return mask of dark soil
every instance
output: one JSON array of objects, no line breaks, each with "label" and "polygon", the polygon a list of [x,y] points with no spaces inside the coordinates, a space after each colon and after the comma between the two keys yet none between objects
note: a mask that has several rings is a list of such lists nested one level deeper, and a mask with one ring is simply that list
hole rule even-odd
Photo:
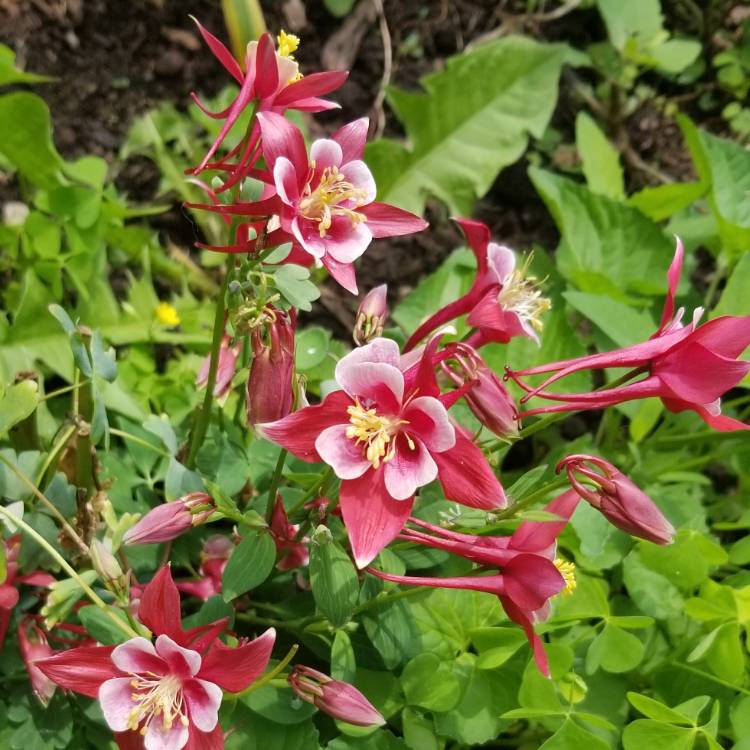
[{"label": "dark soil", "polygon": [[[95,153],[112,161],[133,118],[166,99],[183,106],[192,90],[213,94],[228,82],[226,75],[201,43],[187,14],[192,13],[219,36],[224,36],[220,2],[211,0],[0,0],[0,40],[14,48],[22,68],[58,77],[57,83],[35,87],[51,106],[57,147],[66,158]],[[527,4],[521,0],[427,0],[422,2],[384,1],[393,52],[391,83],[407,89],[417,89],[420,76],[442,67],[445,59],[498,28],[553,41],[564,40],[580,47],[605,35],[595,9],[578,10],[552,22],[540,22],[523,14]],[[282,27],[301,36],[302,44],[297,56],[304,71],[342,66],[352,69],[349,80],[336,96],[343,109],[317,116],[311,127],[324,133],[351,119],[368,114],[376,124],[379,112],[375,109],[383,72],[383,42],[373,2],[362,0],[344,21],[331,17],[320,0],[272,2],[264,2],[268,26],[274,32]],[[440,205],[429,206],[430,230],[411,238],[377,241],[360,262],[358,272],[362,291],[388,281],[393,299],[400,298],[425,274],[434,269],[458,243],[459,236]],[[494,236],[522,250],[535,243],[554,248],[557,236],[554,224],[526,176],[525,162],[508,167],[477,207],[476,215],[492,227]],[[633,116],[628,124],[631,142],[643,159],[680,178],[690,168],[683,149],[675,147],[677,133],[664,131],[658,110],[647,108]],[[137,157],[121,168],[117,185],[134,199],[148,201],[157,193],[158,173],[149,161]],[[348,334],[357,302],[331,282],[325,285],[317,319]],[[159,229],[183,246],[193,239],[193,229],[178,208],[159,219]],[[564,85],[554,125],[570,140],[575,113],[582,105]],[[385,133],[398,136],[399,124],[386,107]]]}]

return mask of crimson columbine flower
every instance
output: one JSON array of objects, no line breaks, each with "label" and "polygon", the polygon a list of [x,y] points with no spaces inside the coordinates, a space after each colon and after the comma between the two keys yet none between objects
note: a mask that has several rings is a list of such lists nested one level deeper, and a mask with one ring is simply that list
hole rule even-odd
[{"label": "crimson columbine flower", "polygon": [[[241,347],[238,342],[232,347],[230,336],[224,335],[219,349],[216,380],[214,387],[213,394],[219,403],[223,404],[228,397],[236,370]],[[196,378],[195,384],[200,389],[206,388],[210,365],[210,353],[203,361],[201,368]]]},{"label": "crimson columbine flower", "polygon": [[214,596],[222,593],[223,572],[235,545],[226,535],[213,535],[204,540],[201,555],[201,564],[198,572],[200,577],[196,580],[184,580],[175,582],[178,590],[184,593],[195,596],[205,601]]},{"label": "crimson columbine flower", "polygon": [[239,693],[258,678],[266,668],[275,639],[275,631],[271,628],[255,640],[242,642],[235,648],[226,647],[217,637],[226,625],[226,620],[185,631],[181,627],[179,594],[172,579],[169,567],[165,565],[143,591],[138,613],[140,619],[156,636],[155,644],[143,637],[136,637],[118,646],[84,646],[60,652],[48,658],[37,660],[34,664],[58,686],[99,700],[105,719],[122,750],[140,746],[135,742],[142,741],[146,750],[179,750],[184,747],[217,750],[224,747],[223,735],[217,720],[223,690]]},{"label": "crimson columbine flower", "polygon": [[22,584],[46,587],[55,582],[55,578],[49,573],[37,570],[25,575],[19,575],[18,557],[20,553],[21,541],[20,535],[13,535],[4,541],[0,540],[0,544],[4,544],[5,548],[4,553],[6,561],[6,573],[4,581],[0,585],[0,651],[2,648],[12,612],[19,599],[18,585]]},{"label": "crimson columbine flower", "polygon": [[[233,173],[218,192],[226,190],[245,176],[258,158],[257,145],[259,134],[257,127],[253,127],[250,137],[231,150],[229,154],[217,163],[209,162],[247,106],[254,101],[257,111],[274,111],[282,114],[287,108],[314,113],[340,106],[319,97],[339,88],[349,75],[346,71],[321,72],[302,77],[292,54],[300,43],[296,37],[281,32],[278,37],[279,47],[276,51],[271,35],[265,32],[257,42],[252,41],[247,45],[244,72],[231,53],[219,39],[205,29],[197,20],[193,19],[207,45],[223,66],[240,86],[240,91],[232,104],[222,112],[212,113],[203,105],[195,94],[191,96],[201,110],[212,118],[224,120],[221,130],[200,165],[193,172],[197,174],[207,168],[228,171]],[[229,161],[236,157],[235,164]]]},{"label": "crimson columbine flower", "polygon": [[549,617],[549,601],[551,597],[575,587],[574,568],[573,564],[556,559],[556,541],[580,501],[575,491],[569,490],[547,505],[544,511],[559,516],[559,521],[523,522],[511,536],[502,537],[469,535],[449,530],[415,518],[408,519],[414,524],[429,532],[405,527],[399,538],[450,552],[480,565],[487,574],[440,578],[395,575],[368,568],[369,572],[385,580],[405,584],[479,591],[497,595],[509,619],[523,627],[532,649],[537,666],[544,674],[549,675],[548,663],[541,640],[534,630],[532,625]]},{"label": "crimson columbine flower", "polygon": [[333,678],[309,667],[297,664],[288,676],[289,684],[298,696],[334,718],[359,726],[381,726],[386,723],[383,717],[359,690],[350,684]]},{"label": "crimson columbine flower", "polygon": [[[669,288],[659,329],[648,341],[608,352],[566,360],[508,373],[527,393],[521,400],[523,404],[534,396],[561,402],[556,405],[526,410],[521,416],[552,412],[604,408],[631,400],[652,397],[659,397],[667,409],[673,412],[693,410],[710,426],[719,431],[750,429],[748,425],[721,414],[721,396],[739,383],[750,370],[750,362],[736,360],[750,343],[750,316],[722,316],[696,328],[700,309],[694,314],[693,321],[684,327],[681,323],[682,308],[673,316],[676,290],[682,266],[683,248],[678,239],[676,252],[668,273]],[[552,393],[544,390],[554,382],[581,369],[634,368],[646,374],[645,378],[619,387],[584,393]],[[538,386],[532,387],[523,382],[522,377],[543,373],[554,373]]]},{"label": "crimson columbine flower", "polygon": [[123,543],[131,545],[160,543],[173,540],[187,531],[193,526],[203,523],[216,510],[213,500],[206,492],[192,492],[176,500],[159,505],[150,511],[125,533],[123,537]]},{"label": "crimson columbine flower", "polygon": [[515,336],[528,336],[538,343],[538,333],[542,328],[541,315],[550,308],[550,301],[543,297],[533,277],[525,275],[525,266],[518,269],[514,252],[508,248],[490,241],[490,231],[486,225],[474,220],[459,218],[455,220],[461,228],[477,260],[477,273],[471,289],[461,298],[441,309],[419,326],[406,343],[405,351],[412,349],[426,336],[440,327],[460,316],[468,313],[467,323],[478,330],[468,341],[477,348],[487,342],[505,343]]},{"label": "crimson columbine flower", "polygon": [[[651,499],[625,475],[609,462],[597,457],[586,455],[572,455],[563,459],[557,466],[556,471],[566,470],[570,483],[579,495],[600,512],[615,526],[629,534],[662,545],[672,543],[676,532],[674,528]],[[586,486],[586,480],[593,484],[593,488]],[[592,464],[598,471],[590,468],[587,464]],[[580,480],[577,475],[587,478]]]},{"label": "crimson columbine flower", "polygon": [[365,296],[358,307],[353,334],[354,341],[359,347],[374,339],[381,336],[388,315],[387,296],[387,285],[383,284],[372,289]]},{"label": "crimson columbine flower", "polygon": [[363,568],[397,535],[411,511],[415,491],[438,477],[447,498],[469,506],[488,509],[505,506],[504,491],[481,451],[452,425],[441,399],[445,398],[452,404],[451,394],[441,395],[435,383],[433,359],[437,338],[426,348],[420,359],[401,359],[397,343],[388,339],[380,338],[351,352],[338,362],[334,376],[342,390],[329,394],[322,404],[304,408],[279,421],[258,426],[262,434],[307,462],[325,461],[341,480],[340,505],[357,565]]},{"label": "crimson columbine flower", "polygon": [[272,537],[280,557],[276,567],[280,570],[284,571],[306,566],[309,561],[309,552],[306,544],[302,541],[297,539],[297,534],[299,530],[299,525],[289,523],[287,514],[281,496],[277,494],[270,525]]},{"label": "crimson columbine flower", "polygon": [[250,425],[277,420],[287,415],[292,410],[294,399],[294,385],[296,312],[293,308],[289,313],[274,308],[268,310],[272,321],[267,325],[268,343],[264,343],[262,330],[258,327],[253,330],[252,339],[253,358],[247,383],[247,420]]},{"label": "crimson columbine flower", "polygon": [[29,677],[33,692],[44,706],[48,704],[54,694],[56,687],[55,683],[51,680],[35,665],[35,661],[53,655],[54,651],[49,645],[46,635],[31,617],[25,617],[18,626],[18,636],[19,650]]}]

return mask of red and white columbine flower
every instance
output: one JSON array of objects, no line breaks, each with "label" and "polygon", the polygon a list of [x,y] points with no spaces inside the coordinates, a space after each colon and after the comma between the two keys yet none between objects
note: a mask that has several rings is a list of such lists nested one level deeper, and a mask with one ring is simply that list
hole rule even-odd
[{"label": "red and white columbine flower", "polygon": [[326,461],[341,480],[340,505],[357,565],[363,568],[398,534],[411,511],[415,491],[437,478],[441,481],[447,498],[473,507],[488,509],[503,507],[506,501],[503,489],[480,450],[452,424],[444,404],[451,405],[455,400],[452,394],[441,394],[435,382],[434,361],[437,340],[433,340],[418,359],[414,357],[401,358],[396,342],[380,338],[351,352],[337,363],[335,378],[342,390],[329,394],[322,404],[304,408],[276,422],[259,425],[260,433],[305,461]]},{"label": "red and white columbine flower", "polygon": [[525,274],[526,266],[518,268],[515,254],[511,249],[491,241],[489,228],[481,222],[457,217],[456,223],[460,226],[477,260],[477,273],[472,287],[464,296],[444,307],[419,326],[406,343],[405,351],[412,349],[424,338],[440,327],[462,315],[468,314],[467,323],[477,329],[467,341],[477,348],[488,342],[507,343],[512,337],[523,336],[531,338],[538,343],[538,333],[542,328],[541,315],[550,308],[550,301],[543,297],[534,278]]},{"label": "red and white columbine flower", "polygon": [[226,647],[217,637],[226,625],[226,620],[184,631],[181,626],[179,594],[172,579],[169,567],[165,566],[144,589],[138,613],[141,622],[156,635],[155,644],[143,637],[136,637],[118,646],[81,646],[35,661],[34,665],[58,686],[99,700],[107,724],[113,731],[119,746],[124,750],[141,746],[148,750],[221,750],[224,746],[223,733],[217,721],[223,691],[240,692],[258,678],[266,668],[275,639],[275,631],[271,628],[253,641],[245,641],[235,648]]}]

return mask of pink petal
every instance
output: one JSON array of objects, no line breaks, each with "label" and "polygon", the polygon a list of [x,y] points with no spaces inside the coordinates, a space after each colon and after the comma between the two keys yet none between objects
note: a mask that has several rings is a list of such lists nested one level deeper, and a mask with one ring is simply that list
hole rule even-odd
[{"label": "pink petal", "polygon": [[0,585],[0,609],[10,610],[14,608],[18,602],[19,598],[19,592],[13,585],[2,584],[4,585]]},{"label": "pink petal", "polygon": [[352,404],[352,400],[344,391],[335,391],[327,396],[321,405],[306,407],[275,422],[257,425],[258,432],[267,439],[283,447],[299,458],[309,462],[316,462],[321,460],[315,446],[315,441],[322,431],[333,425],[348,423],[349,417],[346,410]]},{"label": "pink petal", "polygon": [[342,152],[342,163],[345,164],[354,160],[362,160],[364,153],[364,149],[367,137],[369,126],[369,119],[365,117],[358,119],[343,126],[333,133],[331,138],[341,146]]},{"label": "pink petal", "polygon": [[213,683],[230,692],[240,692],[257,680],[267,667],[277,632],[271,627],[257,638],[233,648],[227,647],[221,641],[216,641],[203,659],[201,670],[197,677]]},{"label": "pink petal", "polygon": [[[275,92],[278,96],[299,74],[299,64],[294,60],[289,57],[280,56],[276,52],[275,57],[278,70],[278,85]],[[273,97],[272,102],[273,109],[276,109],[276,97]]]},{"label": "pink petal", "polygon": [[541,673],[549,678],[550,674],[548,661],[542,640],[534,630],[532,621],[528,613],[523,611],[511,600],[507,597],[501,595],[500,600],[504,610],[511,620],[522,627],[531,646],[535,662]]},{"label": "pink petal", "polygon": [[300,197],[299,188],[299,183],[296,172],[291,161],[284,156],[281,156],[276,159],[273,169],[274,183],[277,191],[280,197],[287,205],[292,206],[296,204]]},{"label": "pink petal", "polygon": [[[508,324],[505,313],[498,302],[497,297],[499,291],[498,287],[493,286],[481,298],[470,313],[467,320],[470,325],[477,328],[490,328],[495,331],[502,332],[506,331]],[[510,335],[507,335],[506,340],[510,340]]]},{"label": "pink petal", "polygon": [[182,750],[187,744],[189,737],[189,728],[182,725],[181,721],[176,721],[170,729],[164,729],[162,722],[158,719],[150,723],[146,731],[144,738],[144,746],[145,750]]},{"label": "pink petal", "polygon": [[310,97],[298,100],[294,104],[294,109],[304,112],[314,113],[332,110],[342,108],[338,103],[316,97]]},{"label": "pink petal", "polygon": [[418,488],[427,484],[435,479],[437,475],[437,466],[426,447],[419,438],[412,438],[413,449],[409,444],[405,436],[401,434],[396,437],[397,446],[394,456],[383,466],[385,486],[390,496],[397,500],[406,500],[412,497]]},{"label": "pink petal", "polygon": [[722,414],[716,414],[704,405],[692,404],[674,399],[663,398],[664,404],[668,410],[674,413],[678,413],[687,410],[691,410],[697,413],[709,426],[718,431],[723,432],[742,430],[750,430],[750,426],[738,420]]},{"label": "pink petal", "polygon": [[488,264],[488,245],[490,241],[490,232],[488,227],[481,222],[475,220],[458,217],[454,217],[454,221],[459,225],[465,236],[467,241],[477,260],[477,272],[478,276],[483,274],[487,270]]},{"label": "pink petal", "polygon": [[[284,156],[290,160],[299,179],[302,180],[308,169],[308,159],[303,136],[299,129],[282,116],[272,112],[259,112],[257,116],[261,131],[264,156],[268,167],[272,168],[278,158]],[[300,182],[300,188],[305,183]]]},{"label": "pink petal", "polygon": [[737,317],[733,316],[721,316],[701,326],[690,335],[690,341],[703,344],[706,348],[720,355],[733,359],[739,357],[750,344],[750,316]]},{"label": "pink petal", "polygon": [[183,686],[183,694],[188,707],[190,721],[202,732],[212,732],[218,723],[218,713],[223,695],[221,688],[212,682],[200,679],[192,679],[185,682]]},{"label": "pink petal", "polygon": [[447,499],[472,507],[484,509],[502,508],[508,504],[503,489],[480,449],[464,436],[457,432],[455,446],[449,450],[434,454],[433,457],[438,467],[438,476]]},{"label": "pink petal", "polygon": [[200,33],[210,50],[225,68],[241,86],[244,78],[241,68],[231,53],[223,43],[203,26],[200,23],[195,17],[189,16],[197,26]]},{"label": "pink petal", "polygon": [[200,654],[193,650],[182,647],[177,644],[167,635],[159,635],[156,640],[155,647],[157,654],[168,664],[171,674],[178,676],[182,679],[186,679],[197,674],[201,665],[201,658]]},{"label": "pink petal", "polygon": [[399,413],[404,391],[404,377],[398,366],[400,357],[397,343],[389,339],[378,338],[366,345],[355,349],[340,360],[335,367],[335,380],[353,398],[358,398],[363,401],[377,404],[382,412],[393,416]]},{"label": "pink petal", "polygon": [[279,74],[278,61],[273,40],[269,33],[263,33],[258,41],[255,57],[256,78],[255,91],[257,97],[261,99],[267,98],[275,94],[279,87]]},{"label": "pink petal", "polygon": [[549,598],[557,594],[565,588],[565,581],[552,561],[542,556],[522,553],[511,559],[506,565],[503,570],[505,582],[505,594],[517,604],[520,609],[533,611],[543,606]]},{"label": "pink petal", "polygon": [[115,648],[111,656],[113,664],[121,671],[129,674],[150,672],[157,675],[165,675],[168,671],[168,665],[157,653],[151,641],[143,637],[135,637]]},{"label": "pink petal", "polygon": [[169,565],[165,565],[157,573],[151,581],[144,589],[139,605],[138,616],[142,623],[157,635],[166,634],[178,642],[183,634],[181,625],[180,602],[179,593],[173,581]]},{"label": "pink petal", "polygon": [[372,470],[356,480],[346,480],[342,482],[340,492],[340,504],[343,520],[348,532],[355,563],[359,569],[366,567],[388,543],[398,535],[411,512],[413,505],[413,498],[400,501],[393,499],[385,489],[382,470],[378,471]]},{"label": "pink petal", "polygon": [[310,163],[315,162],[315,172],[318,174],[322,173],[324,169],[332,167],[340,167],[342,163],[342,150],[340,146],[336,141],[329,139],[318,139],[311,144],[310,153]]},{"label": "pink petal", "polygon": [[561,521],[525,521],[515,530],[511,538],[510,547],[514,549],[540,553],[546,550],[555,544],[557,538],[564,529],[580,501],[580,497],[574,489],[569,489],[544,507],[544,511],[561,517]]},{"label": "pink petal", "polygon": [[187,745],[185,746],[185,750],[224,750],[224,734],[219,724],[210,734],[202,732],[191,726],[189,738]]},{"label": "pink petal", "polygon": [[492,272],[498,283],[503,284],[510,274],[514,271],[516,264],[516,260],[514,252],[508,247],[499,245],[491,241],[487,246],[488,270]]},{"label": "pink petal", "polygon": [[361,160],[353,160],[343,164],[341,170],[347,180],[356,188],[364,192],[364,197],[360,202],[366,204],[371,204],[375,199],[377,192],[375,181],[369,167]]},{"label": "pink petal", "polygon": [[422,218],[402,209],[381,202],[373,201],[359,208],[358,211],[367,217],[367,224],[374,238],[378,238],[407,235],[424,230],[429,225]]},{"label": "pink petal", "polygon": [[122,677],[108,680],[102,684],[98,692],[98,698],[106,722],[110,729],[116,732],[123,732],[129,728],[130,715],[136,704],[132,701],[133,690],[130,677]]},{"label": "pink petal", "polygon": [[299,101],[329,93],[341,87],[348,77],[348,71],[325,71],[307,75],[303,78],[286,86],[274,99],[274,107],[294,107]]},{"label": "pink petal", "polygon": [[408,435],[416,436],[423,442],[430,452],[439,452],[447,450],[453,447],[456,441],[454,427],[443,404],[434,397],[425,396],[413,399],[405,409],[402,416],[409,423],[403,428]]},{"label": "pink petal", "polygon": [[336,260],[330,255],[326,255],[321,259],[324,266],[337,283],[352,294],[358,294],[354,265],[350,263],[341,263]]},{"label": "pink petal", "polygon": [[344,216],[334,216],[331,225],[323,239],[326,253],[339,263],[350,263],[359,258],[367,249],[372,241],[372,234],[367,222],[354,223],[348,218]]},{"label": "pink petal", "polygon": [[363,445],[357,445],[354,439],[350,439],[346,435],[348,425],[333,425],[326,429],[316,438],[315,447],[323,461],[332,467],[337,477],[341,479],[354,479],[364,474],[371,465],[369,461],[363,455]]},{"label": "pink petal", "polygon": [[61,688],[73,691],[96,699],[100,687],[104,681],[122,676],[112,662],[111,655],[113,651],[113,646],[82,646],[60,652],[51,657],[34,661],[35,665],[50,679]]},{"label": "pink petal", "polygon": [[291,230],[295,238],[301,247],[314,258],[319,260],[323,258],[326,252],[326,244],[320,236],[317,228],[317,224],[301,216],[295,216],[291,223]]},{"label": "pink petal", "polygon": [[672,320],[674,314],[676,293],[680,278],[683,264],[684,253],[684,249],[681,239],[677,237],[674,257],[667,273],[668,285],[668,293],[665,299],[660,325],[657,335],[667,327]]}]

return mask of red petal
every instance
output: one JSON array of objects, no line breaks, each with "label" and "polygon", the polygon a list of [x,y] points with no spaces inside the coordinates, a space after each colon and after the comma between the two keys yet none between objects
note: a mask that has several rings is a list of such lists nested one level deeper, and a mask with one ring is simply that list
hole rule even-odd
[{"label": "red petal", "polygon": [[468,439],[457,431],[455,446],[447,451],[431,454],[438,466],[438,476],[447,499],[475,508],[490,509],[505,507],[508,503],[503,489],[488,463],[482,451]]},{"label": "red petal", "polygon": [[750,344],[750,316],[737,317],[733,316],[721,316],[699,327],[690,337],[690,342],[698,342],[702,344],[708,349],[720,355],[734,359],[738,357]]},{"label": "red petal", "polygon": [[144,740],[142,735],[137,731],[127,731],[120,733],[114,733],[114,737],[119,750],[143,750],[144,746]]},{"label": "red petal", "polygon": [[506,613],[511,620],[522,627],[532,648],[534,658],[537,666],[541,673],[550,678],[550,673],[548,661],[542,641],[534,630],[530,615],[518,608],[508,597],[500,596],[501,603]]},{"label": "red petal", "polygon": [[533,611],[539,609],[545,605],[549,598],[557,594],[565,588],[565,582],[562,576],[552,561],[539,555],[529,554],[518,554],[503,569],[505,585],[505,595],[511,599],[520,609]]},{"label": "red petal", "polygon": [[194,16],[190,16],[197,26],[200,33],[207,45],[215,56],[240,85],[242,85],[244,78],[241,68],[231,53],[221,41],[204,27],[200,23]]},{"label": "red petal", "polygon": [[379,552],[399,534],[410,514],[413,506],[413,498],[405,500],[393,500],[385,489],[382,470],[369,470],[359,479],[342,481],[340,492],[340,507],[345,525],[348,532],[354,558],[358,568],[363,569],[376,557]]},{"label": "red petal", "polygon": [[99,688],[104,681],[123,676],[112,663],[111,656],[114,646],[82,646],[65,651],[60,652],[51,657],[35,661],[34,664],[51,680],[64,689],[70,690],[95,699],[98,695]]},{"label": "red petal", "polygon": [[157,573],[143,591],[140,602],[138,613],[141,622],[156,635],[165,634],[177,642],[181,642],[183,634],[181,625],[180,602],[179,593],[172,578],[170,565],[165,565]]},{"label": "red petal", "polygon": [[[313,97],[317,97],[331,92],[341,87],[348,77],[348,71],[325,71],[310,74],[297,81],[286,86],[274,100],[274,107],[294,107],[297,101]],[[349,160],[345,158],[344,163]],[[358,156],[353,158],[362,158]]]},{"label": "red petal", "polygon": [[370,230],[374,238],[406,235],[424,230],[428,226],[427,222],[420,217],[412,213],[388,204],[375,201],[361,207],[357,210],[367,217],[367,226]]},{"label": "red petal", "polygon": [[362,160],[364,155],[364,151],[369,125],[369,119],[365,117],[358,119],[343,126],[337,130],[332,134],[331,138],[338,143],[342,150],[342,165],[354,160]]},{"label": "red petal", "polygon": [[556,521],[525,521],[513,532],[509,547],[516,550],[523,550],[531,552],[541,552],[550,548],[556,541],[558,536],[562,532],[576,508],[580,500],[580,495],[573,489],[569,489],[543,508],[547,512],[557,515],[564,520]]},{"label": "red petal", "polygon": [[179,643],[184,646],[196,651],[202,652],[218,639],[219,635],[226,629],[228,622],[228,618],[223,618],[208,625],[195,627],[184,632]]},{"label": "red petal", "polygon": [[[224,750],[224,735],[220,725],[217,725],[212,732],[206,733],[202,732],[191,725],[190,730],[189,738],[184,750]],[[137,750],[142,750],[142,744],[137,746]],[[130,746],[126,748],[121,748],[121,750],[130,750]]]},{"label": "red petal", "polygon": [[490,241],[491,237],[489,228],[481,222],[475,220],[458,217],[454,217],[454,221],[459,225],[465,236],[469,245],[473,252],[477,260],[477,275],[480,276],[486,272],[488,265],[487,256],[488,252],[487,247]]},{"label": "red petal", "polygon": [[263,154],[268,168],[272,171],[276,160],[282,156],[290,160],[295,169],[300,190],[304,185],[308,170],[308,161],[307,152],[301,131],[289,121],[282,116],[273,112],[259,112],[257,116],[262,137]]},{"label": "red petal", "polygon": [[671,321],[674,314],[675,302],[675,297],[681,274],[684,255],[684,249],[681,240],[677,237],[675,254],[667,273],[668,285],[668,293],[665,299],[663,311],[657,336]]},{"label": "red petal", "polygon": [[6,610],[10,610],[15,607],[19,599],[19,592],[15,586],[4,584],[0,586],[0,609]]},{"label": "red petal", "polygon": [[358,294],[358,289],[356,281],[355,269],[353,263],[342,263],[334,259],[327,253],[322,259],[322,263],[337,283],[352,294]]},{"label": "red petal", "polygon": [[467,294],[455,301],[445,306],[439,310],[419,326],[409,338],[404,347],[404,353],[411,351],[423,338],[443,325],[472,310],[481,294],[481,290],[477,287],[470,290]]},{"label": "red petal", "polygon": [[259,39],[256,54],[256,75],[255,88],[256,94],[259,99],[265,99],[275,94],[279,84],[278,69],[275,47],[271,35],[267,33],[263,33]]},{"label": "red petal", "polygon": [[315,449],[315,441],[323,430],[334,425],[348,423],[347,408],[354,402],[344,391],[336,391],[329,394],[321,405],[306,407],[275,422],[257,425],[258,433],[288,450],[300,459],[310,462],[318,462],[322,460]]},{"label": "red petal", "polygon": [[276,633],[274,629],[270,628],[257,638],[232,649],[219,641],[214,643],[202,661],[202,665],[197,677],[209,681],[230,692],[240,692],[260,677],[266,668],[275,642]]}]

